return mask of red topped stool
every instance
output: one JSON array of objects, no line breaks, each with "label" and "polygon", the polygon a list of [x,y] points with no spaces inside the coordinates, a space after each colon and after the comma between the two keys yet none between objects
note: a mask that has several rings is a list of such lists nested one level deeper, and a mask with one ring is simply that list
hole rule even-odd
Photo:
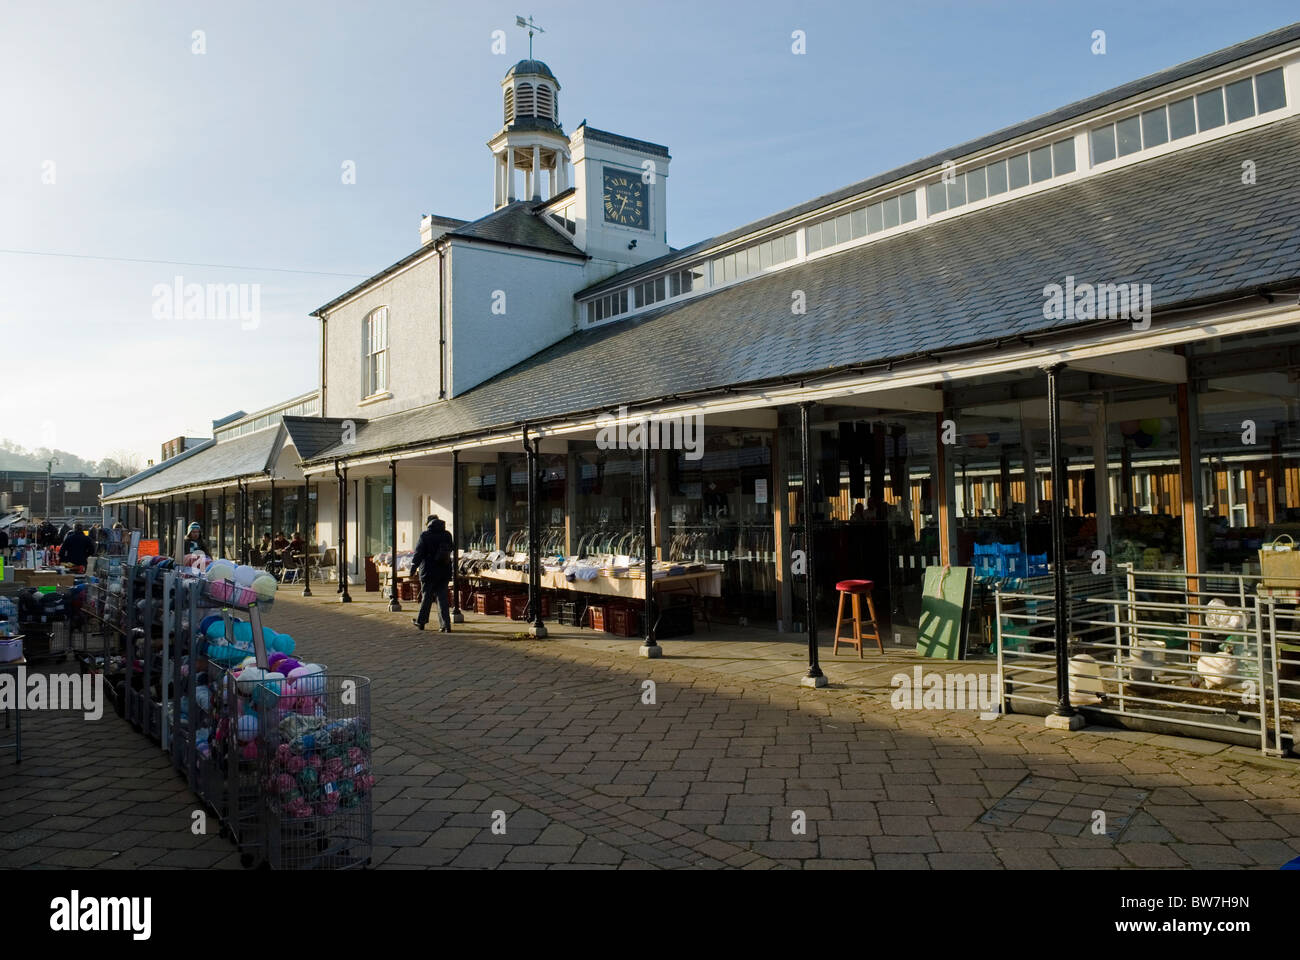
[{"label": "red topped stool", "polygon": [[[843,642],[856,647],[861,659],[863,656],[863,641],[872,639],[876,641],[880,654],[884,653],[882,640],[880,636],[872,597],[873,581],[867,580],[846,580],[837,583],[836,588],[839,593],[837,620],[832,655],[837,655],[839,642]],[[846,595],[851,597],[853,632],[852,637],[841,636],[841,625],[846,621],[844,611]],[[860,602],[865,595],[868,612],[870,633],[864,633]]]}]

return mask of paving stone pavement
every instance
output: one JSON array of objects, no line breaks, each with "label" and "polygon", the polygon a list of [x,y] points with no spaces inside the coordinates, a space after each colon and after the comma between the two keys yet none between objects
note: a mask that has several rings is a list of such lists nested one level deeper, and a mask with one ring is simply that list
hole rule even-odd
[{"label": "paving stone pavement", "polygon": [[[283,590],[267,623],[296,637],[302,653],[334,670],[371,676],[376,771],[374,864],[380,868],[609,869],[708,868],[1276,868],[1300,852],[1300,763],[1259,758],[1248,750],[1196,740],[1111,730],[1053,731],[1031,716],[981,720],[975,711],[893,711],[888,677],[919,662],[901,650],[865,661],[823,659],[833,686],[815,691],[799,687],[787,643],[763,631],[709,634],[702,643],[666,640],[663,660],[638,658],[636,641],[562,628],[545,641],[518,639],[519,624],[473,615],[451,635],[415,631],[406,612],[390,613],[371,596],[344,607],[327,587],[313,600]],[[116,866],[234,868],[239,862],[230,844],[214,834],[194,836],[189,817],[199,805],[156,748],[111,714],[93,724],[70,714],[25,714],[23,765],[0,752],[0,867]],[[1104,833],[1085,829],[1095,808],[1113,819]],[[654,680],[654,704],[642,702],[646,680]]]}]

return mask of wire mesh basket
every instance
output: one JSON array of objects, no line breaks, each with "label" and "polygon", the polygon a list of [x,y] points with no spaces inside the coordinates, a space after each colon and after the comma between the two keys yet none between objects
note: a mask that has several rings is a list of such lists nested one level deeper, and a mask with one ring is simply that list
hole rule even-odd
[{"label": "wire mesh basket", "polygon": [[372,845],[372,797],[373,785],[369,677],[318,674],[292,680],[260,682],[252,697],[258,718],[258,765],[260,773],[262,830],[266,859],[272,869],[301,870],[359,869],[369,865]]}]

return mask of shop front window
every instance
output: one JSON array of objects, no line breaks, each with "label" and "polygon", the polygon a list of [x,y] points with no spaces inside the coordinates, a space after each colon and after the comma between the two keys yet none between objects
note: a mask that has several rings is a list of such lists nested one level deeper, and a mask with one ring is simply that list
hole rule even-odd
[{"label": "shop front window", "polygon": [[600,449],[595,442],[583,441],[571,444],[575,463],[576,510],[573,520],[573,538],[570,550],[574,557],[598,557],[606,555],[637,557],[644,553],[642,507],[644,488],[642,461],[640,452],[612,449]]},{"label": "shop front window", "polygon": [[[831,627],[838,598],[834,585],[844,579],[872,579],[874,604],[884,638],[896,633],[903,643],[913,643],[921,606],[921,589],[925,568],[940,561],[938,479],[936,468],[937,432],[934,414],[869,413],[860,409],[827,407],[814,410],[810,441],[812,475],[808,486],[813,520],[818,618],[820,626]],[[786,484],[785,503],[788,554],[805,548],[802,510],[805,491],[801,461],[801,432],[796,411],[784,412],[781,436]],[[790,624],[795,631],[805,629],[806,580],[796,572],[792,574]]]},{"label": "shop front window", "polygon": [[1300,543],[1300,361],[1300,333],[1279,332],[1214,340],[1188,348],[1188,357],[1195,376],[1201,505],[1200,535],[1205,571],[1259,575],[1259,548],[1283,536]]},{"label": "shop front window", "polygon": [[392,534],[393,499],[391,480],[383,477],[370,477],[365,479],[365,505],[364,550],[365,556],[372,557],[389,550]]},{"label": "shop front window", "polygon": [[495,460],[485,463],[461,463],[459,467],[459,528],[456,532],[461,550],[490,552],[496,548],[497,480],[497,464]]},{"label": "shop front window", "polygon": [[[565,517],[567,470],[567,456],[563,454],[539,454],[537,461],[539,476],[538,524],[540,553],[544,556],[558,555],[566,553],[565,538]],[[508,553],[526,553],[528,549],[528,509],[527,454],[510,454],[502,458],[506,481],[506,500],[504,505],[503,526],[504,549]]]},{"label": "shop front window", "polygon": [[706,428],[702,454],[695,458],[682,449],[662,452],[667,466],[664,483],[659,485],[667,508],[665,520],[667,560],[677,563],[719,563],[723,565],[723,614],[738,618],[770,620],[775,616],[777,591],[774,521],[773,435],[769,432]]}]

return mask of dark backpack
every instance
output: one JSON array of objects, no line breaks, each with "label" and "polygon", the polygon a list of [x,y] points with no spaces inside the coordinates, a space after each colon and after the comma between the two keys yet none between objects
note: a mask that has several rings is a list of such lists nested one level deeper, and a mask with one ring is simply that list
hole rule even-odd
[{"label": "dark backpack", "polygon": [[432,563],[436,568],[443,569],[450,569],[453,552],[453,547],[452,540],[449,534],[444,533],[433,555]]}]

